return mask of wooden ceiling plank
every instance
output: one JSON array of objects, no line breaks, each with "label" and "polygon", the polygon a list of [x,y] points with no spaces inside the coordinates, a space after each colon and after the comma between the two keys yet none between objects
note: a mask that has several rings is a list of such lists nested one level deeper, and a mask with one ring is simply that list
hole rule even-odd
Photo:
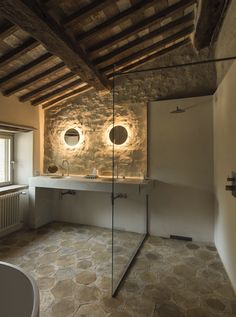
[{"label": "wooden ceiling plank", "polygon": [[79,20],[86,18],[94,13],[98,12],[98,11],[103,9],[109,4],[113,1],[109,0],[96,0],[91,3],[81,8],[77,11],[62,20],[62,25],[67,28],[76,24],[78,21]]},{"label": "wooden ceiling plank", "polygon": [[2,41],[6,38],[11,35],[19,29],[18,26],[9,24],[5,25],[0,28],[0,40]]},{"label": "wooden ceiling plank", "polygon": [[125,45],[120,47],[105,55],[101,57],[99,57],[93,60],[94,64],[98,65],[111,59],[128,50],[135,48],[135,46],[142,44],[151,39],[158,36],[165,34],[165,33],[175,29],[175,27],[180,26],[182,25],[193,21],[194,14],[192,13],[188,14],[161,27],[153,31],[148,34],[134,40]]},{"label": "wooden ceiling plank", "polygon": [[16,59],[30,51],[40,45],[41,45],[39,42],[31,38],[24,43],[18,47],[12,50],[4,55],[0,57],[0,67],[3,67],[11,62]]},{"label": "wooden ceiling plank", "polygon": [[[173,43],[175,41],[191,34],[194,28],[193,24],[192,26],[185,28],[182,30],[154,44],[136,52],[130,55],[123,58],[115,63],[115,67],[117,67],[132,63],[134,60],[150,54],[158,49],[162,48],[166,45]],[[114,68],[114,64],[111,64],[101,69],[102,72],[106,72],[111,70]]]},{"label": "wooden ceiling plank", "polygon": [[62,84],[73,78],[78,76],[71,72],[70,73],[66,73],[66,74],[48,83],[33,90],[28,93],[21,96],[20,96],[19,100],[22,102],[24,102],[35,98],[43,93],[45,93],[50,89],[60,84]]},{"label": "wooden ceiling plank", "polygon": [[76,80],[64,86],[52,91],[47,94],[36,99],[32,100],[31,104],[34,106],[41,104],[43,104],[42,103],[54,98],[60,93],[72,88],[73,87],[83,84],[83,81],[80,79],[76,79]]},{"label": "wooden ceiling plank", "polygon": [[48,76],[53,74],[57,72],[66,67],[64,63],[65,62],[60,62],[60,63],[52,67],[41,73],[34,76],[29,79],[3,91],[3,95],[5,96],[9,96],[14,94],[18,92],[28,88],[29,87],[46,78],[48,78]]},{"label": "wooden ceiling plank", "polygon": [[76,89],[71,92],[65,94],[53,100],[46,103],[42,106],[43,109],[47,109],[58,104],[59,103],[68,100],[88,91],[94,88],[92,87],[88,85],[87,85],[80,88]]},{"label": "wooden ceiling plank", "polygon": [[58,24],[51,18],[45,15],[35,1],[27,0],[0,0],[0,12],[4,18],[5,18],[16,24],[45,46],[51,53],[59,57],[71,70],[71,71],[80,76],[83,81],[87,82],[92,86],[99,90],[109,89],[111,88],[110,83],[93,65],[89,59],[87,54],[79,47],[75,45],[70,38],[66,35]]},{"label": "wooden ceiling plank", "polygon": [[45,54],[36,59],[29,63],[17,69],[4,77],[0,78],[0,87],[10,82],[11,81],[21,77],[24,75],[28,74],[30,72],[34,69],[39,67],[55,58],[55,56],[49,53],[45,53]]},{"label": "wooden ceiling plank", "polygon": [[121,41],[142,30],[143,29],[148,27],[158,22],[163,19],[171,16],[195,3],[197,1],[195,0],[180,0],[180,1],[173,5],[161,11],[154,15],[149,17],[134,25],[117,34],[106,39],[88,48],[87,47],[87,52],[90,53],[99,52],[103,50],[108,47],[110,47],[115,44]]},{"label": "wooden ceiling plank", "polygon": [[156,3],[156,0],[144,0],[137,3],[126,10],[111,18],[92,29],[84,33],[81,33],[76,35],[76,39],[80,42],[80,41],[84,41],[91,37],[95,35],[97,36],[100,33],[112,28],[113,27],[121,23],[127,19],[138,13],[140,11],[142,11],[148,8]]},{"label": "wooden ceiling plank", "polygon": [[[188,44],[192,42],[189,40],[191,39],[187,38],[168,47],[159,51],[155,52],[155,53],[144,58],[127,66],[121,68],[121,71],[124,72],[129,71],[146,63],[159,57],[172,51],[177,49],[178,48]],[[108,74],[108,78],[112,78],[113,77],[113,73],[112,72],[109,76]]]}]

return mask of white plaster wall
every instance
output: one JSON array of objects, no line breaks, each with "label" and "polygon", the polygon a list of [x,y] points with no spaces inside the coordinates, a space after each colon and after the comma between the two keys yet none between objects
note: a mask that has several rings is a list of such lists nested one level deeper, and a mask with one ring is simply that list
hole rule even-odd
[{"label": "white plaster wall", "polygon": [[[150,197],[150,233],[159,236],[168,236],[171,234],[191,237],[197,241],[213,241],[214,212],[213,201],[213,137],[212,114],[212,96],[201,97],[160,101],[153,102],[149,104],[148,136],[149,158],[149,176],[157,181],[155,187]],[[185,113],[179,114],[170,114],[170,111],[174,110],[176,106],[188,108]]]},{"label": "white plaster wall", "polygon": [[[55,196],[55,207],[54,218],[58,221],[63,221],[67,222],[85,224],[103,227],[107,228],[111,228],[111,202],[110,193],[87,192],[77,191],[75,196],[67,195],[63,196],[61,201],[59,197],[60,191],[58,190]],[[62,191],[65,192],[65,190]]]},{"label": "white plaster wall", "polygon": [[[54,196],[55,199],[54,204],[54,219],[57,221],[63,221],[67,222],[91,225],[107,228],[112,228],[112,214],[111,193],[92,192],[76,191],[76,196],[65,195],[61,201],[59,197],[60,191],[58,191]],[[119,230],[129,231],[133,232],[144,233],[146,229],[146,200],[145,195],[133,195],[128,195],[128,199],[119,199],[115,200],[114,209],[114,227]]]},{"label": "white plaster wall", "polygon": [[14,159],[15,163],[14,174],[14,183],[17,184],[28,184],[28,179],[33,176],[33,131],[25,133],[16,133],[14,137]]},{"label": "white plaster wall", "polygon": [[[40,134],[42,130],[42,123],[43,117],[40,113],[41,111],[39,107],[32,107],[29,102],[23,103],[19,102],[17,98],[13,96],[14,97],[5,97],[0,94],[0,121],[15,124],[22,125],[31,126],[38,130],[34,131],[33,144],[33,149],[34,153],[33,162],[33,168],[34,172],[40,171],[42,162],[40,155],[40,148],[42,148],[42,138]],[[24,150],[27,151],[27,148]]]},{"label": "white plaster wall", "polygon": [[24,195],[21,195],[20,198],[20,221],[24,223],[28,223],[29,221],[29,193],[28,189],[23,189]]},{"label": "white plaster wall", "polygon": [[54,215],[56,212],[56,190],[52,189],[45,188],[41,188],[29,187],[29,205],[30,213],[27,220],[31,228],[38,228],[42,226],[51,222],[55,221]]},{"label": "white plaster wall", "polygon": [[[35,128],[36,130],[32,132],[16,134],[14,147],[15,153],[16,168],[15,173],[15,184],[28,184],[28,178],[42,169],[42,159],[40,152],[43,154],[42,150],[43,146],[43,137],[42,133],[43,117],[41,109],[38,107],[33,107],[28,103],[20,103],[16,97],[5,97],[0,94],[0,121],[12,124],[31,126]],[[21,211],[22,221],[28,222],[30,217],[29,208],[29,195],[26,190],[27,196],[21,196]]]},{"label": "white plaster wall", "polygon": [[235,85],[236,81],[236,62],[234,62],[224,79],[218,88],[214,96],[214,175],[216,200],[215,231],[215,243],[224,265],[236,292],[236,199],[231,194],[225,190],[226,178],[230,176],[232,171],[236,172],[236,134],[235,130],[236,122],[236,109],[235,105],[236,95]]}]

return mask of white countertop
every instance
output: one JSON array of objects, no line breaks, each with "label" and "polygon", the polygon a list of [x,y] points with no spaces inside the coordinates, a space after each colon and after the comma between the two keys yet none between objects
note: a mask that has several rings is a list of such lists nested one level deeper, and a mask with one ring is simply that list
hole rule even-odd
[{"label": "white countertop", "polygon": [[[29,182],[29,186],[32,187],[48,188],[63,189],[76,190],[89,191],[112,192],[112,178],[105,177],[101,177],[94,179],[89,179],[83,176],[72,176],[60,178],[59,174],[57,179],[55,177],[56,175],[53,176],[38,176],[30,178]],[[118,192],[127,193],[148,193],[151,189],[153,185],[153,180],[144,180],[137,178],[128,178],[120,179],[114,179],[114,190],[117,194]]]}]

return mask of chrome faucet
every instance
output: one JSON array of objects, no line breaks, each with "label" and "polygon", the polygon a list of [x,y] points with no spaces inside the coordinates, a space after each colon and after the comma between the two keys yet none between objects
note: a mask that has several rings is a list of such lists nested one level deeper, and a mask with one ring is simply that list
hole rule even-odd
[{"label": "chrome faucet", "polygon": [[[68,177],[69,175],[69,164],[68,160],[63,160],[61,166],[64,171],[66,170],[66,173]],[[62,176],[64,176],[64,173],[62,173]],[[65,166],[66,163],[66,168]]]}]

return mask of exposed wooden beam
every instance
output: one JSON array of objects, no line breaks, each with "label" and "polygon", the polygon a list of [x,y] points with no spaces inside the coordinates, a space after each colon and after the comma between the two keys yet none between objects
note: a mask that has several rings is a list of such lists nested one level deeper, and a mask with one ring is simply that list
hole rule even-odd
[{"label": "exposed wooden beam", "polygon": [[56,7],[62,5],[60,4],[64,2],[64,0],[43,0],[41,4],[43,3],[43,5],[47,7],[47,8],[51,10],[52,9],[56,6]]},{"label": "exposed wooden beam", "polygon": [[82,33],[76,35],[76,39],[80,42],[80,41],[84,41],[93,36],[110,29],[115,26],[121,23],[139,12],[144,10],[155,4],[156,4],[156,0],[143,0],[135,4],[126,10],[111,18],[92,29],[86,32]]},{"label": "exposed wooden beam", "polygon": [[0,0],[0,13],[7,19],[19,26],[39,41],[53,54],[59,57],[71,70],[71,71],[80,76],[83,81],[87,82],[92,86],[100,90],[111,88],[110,83],[92,64],[87,55],[80,47],[76,47],[68,36],[67,37],[58,24],[43,13],[35,1],[27,0]]},{"label": "exposed wooden beam", "polygon": [[45,54],[36,59],[29,63],[21,67],[9,74],[4,77],[0,78],[0,87],[10,82],[11,81],[21,77],[27,74],[36,68],[56,58],[55,57],[55,56],[49,53],[45,53]]},{"label": "exposed wooden beam", "polygon": [[18,47],[12,50],[4,55],[0,57],[0,67],[2,67],[8,64],[14,60],[18,58],[26,53],[30,51],[41,44],[37,41],[31,38],[24,43]]},{"label": "exposed wooden beam", "polygon": [[[165,46],[170,44],[178,40],[191,34],[193,30],[193,25],[191,26],[186,28],[168,37],[163,40],[157,42],[152,45],[147,47],[132,54],[123,58],[115,63],[115,67],[119,68],[121,66],[125,66],[133,62],[138,59],[149,55],[155,52],[160,49],[164,48]],[[101,71],[106,73],[107,72],[113,70],[114,65],[112,64],[111,64],[101,69]]]},{"label": "exposed wooden beam", "polygon": [[60,62],[60,63],[52,67],[41,73],[34,76],[27,80],[16,85],[12,87],[7,89],[8,90],[3,91],[3,95],[5,96],[9,96],[14,94],[27,88],[35,84],[41,80],[47,78],[48,78],[48,76],[53,74],[61,70],[66,67],[64,63],[65,62]]},{"label": "exposed wooden beam", "polygon": [[155,37],[165,34],[165,33],[176,29],[174,28],[179,27],[185,25],[189,23],[193,23],[194,13],[193,15],[193,12],[187,15],[180,18],[161,27],[151,32],[150,33],[130,42],[125,45],[120,47],[105,55],[101,57],[99,57],[93,60],[94,64],[98,65],[99,64],[106,62],[131,49],[133,49],[138,45],[143,44],[147,41]]},{"label": "exposed wooden beam", "polygon": [[99,11],[106,7],[107,5],[112,3],[112,0],[96,0],[81,8],[77,11],[62,20],[62,24],[66,27],[70,27],[74,25],[80,20],[86,18],[90,15]]},{"label": "exposed wooden beam", "polygon": [[94,88],[88,85],[86,85],[82,87],[74,90],[59,97],[53,100],[46,103],[42,106],[43,109],[47,109],[60,103],[73,98]]},{"label": "exposed wooden beam", "polygon": [[34,99],[43,93],[45,94],[47,91],[57,86],[67,82],[73,78],[77,77],[76,76],[74,73],[70,72],[50,82],[35,89],[24,95],[20,96],[19,100],[23,102]]},{"label": "exposed wooden beam", "polygon": [[193,40],[194,47],[198,50],[200,50],[210,45],[216,39],[226,12],[231,0],[199,0],[198,9],[197,13],[196,24]]},{"label": "exposed wooden beam", "polygon": [[90,46],[86,51],[90,53],[99,52],[121,41],[142,30],[143,29],[148,27],[158,22],[164,18],[170,17],[171,16],[188,7],[196,2],[196,0],[181,0],[175,4],[155,14],[128,28],[123,31],[100,42],[94,45]]},{"label": "exposed wooden beam", "polygon": [[79,85],[84,84],[81,79],[76,79],[76,80],[64,86],[50,92],[49,93],[38,98],[33,100],[31,103],[31,104],[35,106],[43,103],[49,100],[56,98],[58,94],[60,94],[65,91]]},{"label": "exposed wooden beam", "polygon": [[[161,56],[171,52],[175,50],[180,47],[184,46],[190,43],[191,42],[189,38],[185,39],[164,49],[158,51],[153,54],[150,55],[127,66],[121,68],[121,71],[124,72],[131,70],[144,64]],[[108,77],[108,78],[112,78],[113,77],[113,73],[111,73]]]},{"label": "exposed wooden beam", "polygon": [[19,29],[18,26],[9,24],[5,24],[7,25],[3,25],[0,29],[0,40],[3,40],[7,37],[11,35]]}]

